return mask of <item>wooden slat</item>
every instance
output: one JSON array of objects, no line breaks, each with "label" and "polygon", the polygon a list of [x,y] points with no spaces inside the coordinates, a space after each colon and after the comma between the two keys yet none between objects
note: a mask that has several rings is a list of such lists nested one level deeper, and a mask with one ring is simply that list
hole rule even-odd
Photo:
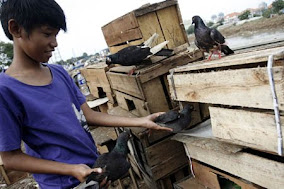
[{"label": "wooden slat", "polygon": [[[229,153],[225,150],[221,150],[228,147],[235,147],[235,145],[231,145],[209,139],[200,139],[193,137],[188,137],[181,140],[185,142],[188,151],[191,157],[195,159],[239,177],[266,188],[277,189],[282,188],[284,184],[284,163],[279,162],[269,159],[261,157],[251,154],[245,152]],[[207,145],[211,146],[213,142],[216,149],[209,148],[208,150]]]},{"label": "wooden slat", "polygon": [[173,156],[177,153],[182,152],[184,152],[184,148],[182,143],[172,140],[169,138],[166,139],[156,144],[152,145],[145,149],[145,152],[147,163],[150,166],[154,166],[168,159]]},{"label": "wooden slat", "polygon": [[220,186],[217,175],[209,171],[209,168],[204,166],[200,164],[195,161],[192,162],[193,167],[193,171],[194,171],[195,178],[198,182],[199,183],[207,188],[217,189],[221,189]]},{"label": "wooden slat", "polygon": [[184,180],[184,181],[177,184],[175,184],[176,189],[206,189],[206,187],[198,183],[196,179],[192,177],[191,178]]},{"label": "wooden slat", "polygon": [[157,180],[167,175],[177,169],[182,167],[187,164],[188,160],[188,159],[186,156],[184,151],[181,151],[175,154],[171,157],[165,161],[164,161],[153,167],[151,167],[152,176],[154,180]]},{"label": "wooden slat", "polygon": [[[277,134],[276,129],[275,116],[272,114],[242,110],[227,109],[225,108],[209,107],[210,111],[212,127],[213,135],[228,142],[250,147],[266,151],[277,153],[277,146],[278,148],[277,139]],[[280,118],[281,123],[284,123],[284,118],[282,115]],[[282,134],[284,137],[284,128],[282,125]]]},{"label": "wooden slat", "polygon": [[167,43],[168,48],[172,49],[173,48],[181,45],[187,42],[187,41],[184,37],[183,32],[184,28],[182,27],[181,27],[178,15],[176,6],[172,6],[161,10],[157,12],[157,14],[165,39],[169,41],[168,45]]},{"label": "wooden slat", "polygon": [[175,73],[176,72],[182,72],[212,68],[216,68],[227,67],[238,65],[255,64],[261,62],[267,62],[268,60],[268,56],[274,54],[274,60],[277,60],[284,59],[284,47],[276,47],[278,48],[264,49],[266,50],[255,51],[244,53],[233,55],[223,57],[220,59],[209,61],[203,61],[197,62],[173,69]]},{"label": "wooden slat", "polygon": [[143,36],[143,41],[147,40],[150,37],[155,33],[157,33],[159,36],[157,40],[153,45],[156,45],[164,41],[165,41],[165,39],[159,23],[159,21],[155,12],[152,12],[145,15],[137,17],[137,21],[139,25],[140,30]]},{"label": "wooden slat", "polygon": [[133,12],[130,12],[130,13],[118,18],[102,27],[102,29],[106,42],[109,46],[113,46],[127,41],[141,39],[142,35],[139,28],[138,29],[138,24],[135,16]]},{"label": "wooden slat", "polygon": [[150,67],[148,67],[142,70],[138,70],[140,71],[140,79],[141,83],[147,82],[148,81],[160,75],[162,75],[168,73],[170,69],[187,64],[203,58],[203,54],[201,51],[197,50],[192,52],[186,51],[180,53],[163,60],[157,64]]},{"label": "wooden slat", "polygon": [[195,177],[198,181],[201,184],[210,188],[220,188],[220,185],[218,180],[218,176],[221,176],[235,183],[243,189],[258,189],[263,187],[259,187],[247,181],[237,178],[216,170],[212,168],[210,168],[197,162],[196,160],[193,160],[192,163],[194,171]]},{"label": "wooden slat", "polygon": [[108,77],[111,84],[112,89],[124,92],[133,96],[137,97],[141,99],[145,99],[143,95],[143,93],[140,89],[140,87],[139,87],[135,76],[129,76],[126,74],[122,74],[110,72],[107,72]]},{"label": "wooden slat", "polygon": [[[249,69],[228,70],[224,71],[200,73],[182,74],[176,74],[173,76],[174,80],[175,88],[177,95],[177,100],[182,101],[198,102],[216,104],[221,104],[235,106],[239,106],[268,109],[273,109],[273,102],[266,68],[247,68]],[[274,67],[273,69],[275,85],[280,110],[284,110],[283,75],[284,67]],[[174,90],[169,75],[168,77],[172,96],[175,100]]]},{"label": "wooden slat", "polygon": [[[122,93],[118,91],[115,91],[116,99],[119,106],[135,115],[139,117],[144,116],[146,116],[150,114],[149,110],[148,110],[146,102],[142,100],[126,94]],[[128,100],[135,104],[135,109],[131,110],[128,106],[127,101]]]},{"label": "wooden slat", "polygon": [[176,0],[172,0],[170,1],[165,1],[158,3],[152,4],[148,6],[144,6],[140,8],[135,10],[134,13],[137,16],[141,16],[147,14],[151,12],[160,11],[158,10],[163,9],[167,7],[172,6],[177,4],[177,1]]},{"label": "wooden slat", "polygon": [[163,112],[169,111],[169,106],[167,101],[165,92],[164,92],[162,84],[159,77],[157,78],[155,78],[147,82],[142,84],[142,88],[150,113]]}]

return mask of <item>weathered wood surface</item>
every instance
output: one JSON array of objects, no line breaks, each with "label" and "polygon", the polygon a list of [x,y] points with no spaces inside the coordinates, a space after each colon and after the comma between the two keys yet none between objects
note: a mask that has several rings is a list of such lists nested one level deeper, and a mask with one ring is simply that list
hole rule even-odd
[{"label": "weathered wood surface", "polygon": [[150,166],[154,166],[160,163],[160,162],[165,161],[173,156],[178,153],[183,152],[184,152],[184,149],[183,144],[177,141],[174,141],[169,138],[165,139],[160,142],[150,146],[145,149],[145,152],[147,163]]},{"label": "weathered wood surface", "polygon": [[[273,109],[273,103],[267,70],[267,69],[263,67],[254,68],[208,72],[201,73],[179,74],[174,74],[173,76],[175,89],[173,87],[170,76],[168,76],[172,98],[181,101],[199,102],[203,103],[218,104],[247,107],[269,109]],[[276,92],[278,99],[280,110],[284,110],[283,76],[284,66],[273,67],[273,72]],[[175,96],[175,90],[177,95],[177,99]]]},{"label": "weathered wood surface", "polygon": [[220,176],[221,176],[235,183],[243,189],[258,189],[263,188],[258,186],[257,186],[247,181],[237,178],[216,170],[212,168],[206,166],[199,163],[195,160],[193,160],[192,163],[195,176],[195,178],[199,183],[208,188],[214,188],[219,189],[220,187],[220,185],[217,177]]},{"label": "weathered wood surface", "polygon": [[170,42],[167,44],[168,48],[172,49],[173,48],[181,45],[187,42],[188,42],[188,37],[184,38],[184,33],[182,33],[186,30],[179,24],[181,23],[178,16],[178,11],[176,6],[172,6],[161,10],[157,12],[158,19],[164,35],[165,40],[167,40]]},{"label": "weathered wood surface", "polygon": [[[224,150],[224,145],[229,148],[236,148],[236,146],[212,140],[213,139],[201,139],[193,137],[184,137],[179,141],[183,141],[186,145],[186,147],[191,157],[197,160],[205,163],[244,179],[263,187],[274,189],[278,189],[284,187],[284,163],[265,158],[255,155],[240,151],[235,153],[228,153],[228,151]],[[216,149],[208,148],[208,147],[214,145]]]},{"label": "weathered wood surface", "polygon": [[238,54],[223,57],[220,59],[218,59],[210,61],[201,61],[186,65],[176,68],[173,69],[174,72],[184,72],[198,70],[213,68],[217,68],[228,67],[238,65],[244,65],[244,68],[246,64],[256,64],[262,62],[267,62],[268,60],[268,56],[270,55],[274,55],[274,60],[277,60],[284,59],[284,47],[282,46],[283,47],[279,47],[268,49]]},{"label": "weathered wood surface", "polygon": [[[242,110],[221,108],[213,107],[209,107],[210,111],[212,127],[213,135],[218,138],[222,139],[228,142],[250,147],[261,150],[266,151],[277,153],[277,146],[278,148],[277,140],[278,136],[277,135],[276,127],[275,118],[274,114],[262,112],[257,112]],[[282,115],[280,118],[281,123],[284,123],[284,118]],[[282,125],[282,134],[284,137],[284,128]]]},{"label": "weathered wood surface", "polygon": [[173,0],[169,1],[165,1],[158,3],[151,4],[147,6],[142,6],[142,7],[135,10],[134,11],[135,16],[140,16],[153,12],[158,11],[162,9],[166,8],[170,6],[176,5],[177,3],[177,1],[176,0]]},{"label": "weathered wood surface", "polygon": [[140,88],[139,83],[137,80],[136,76],[129,76],[126,74],[117,73],[111,72],[107,72],[107,73],[111,86],[112,89],[124,92],[133,96],[137,97],[141,99],[145,99],[143,92]]},{"label": "weathered wood surface", "polygon": [[109,46],[111,46],[126,42],[127,41],[141,39],[142,35],[140,29],[138,28],[139,26],[134,13],[130,12],[118,18],[102,27],[102,31],[104,35],[106,42]]},{"label": "weathered wood surface", "polygon": [[[146,116],[150,114],[148,107],[146,102],[142,100],[129,95],[124,93],[118,92],[120,91],[115,91],[116,98],[118,105],[119,106],[135,115],[139,117]],[[131,106],[135,105],[134,106],[134,107]]]},{"label": "weathered wood surface", "polygon": [[177,184],[175,184],[176,189],[206,189],[206,187],[198,183],[196,179],[192,177],[188,179],[183,181],[184,182],[181,182]]}]

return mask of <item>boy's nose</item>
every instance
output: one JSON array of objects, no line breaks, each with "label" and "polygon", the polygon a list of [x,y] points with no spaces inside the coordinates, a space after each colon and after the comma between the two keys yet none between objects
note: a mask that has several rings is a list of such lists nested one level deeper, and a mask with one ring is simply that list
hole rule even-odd
[{"label": "boy's nose", "polygon": [[57,40],[55,39],[50,42],[52,43],[50,43],[53,48],[58,46]]}]

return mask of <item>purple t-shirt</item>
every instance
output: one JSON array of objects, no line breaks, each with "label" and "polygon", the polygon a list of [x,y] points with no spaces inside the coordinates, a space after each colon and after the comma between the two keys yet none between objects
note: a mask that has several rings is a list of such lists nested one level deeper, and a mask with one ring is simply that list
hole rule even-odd
[{"label": "purple t-shirt", "polygon": [[[78,164],[83,163],[92,166],[97,158],[97,149],[90,133],[87,129],[87,124],[84,128],[81,123],[87,123],[78,120],[76,114],[80,115],[84,118],[80,112],[80,107],[86,100],[67,72],[59,65],[47,65],[52,74],[52,82],[44,86],[32,86],[21,82],[9,76],[3,72],[0,75],[0,151],[9,151],[19,149],[21,144],[21,140],[25,141],[26,153],[32,156],[44,159],[72,164]],[[42,188],[69,188],[77,185],[79,181],[73,177],[60,175],[44,174],[34,174],[34,178]]]}]

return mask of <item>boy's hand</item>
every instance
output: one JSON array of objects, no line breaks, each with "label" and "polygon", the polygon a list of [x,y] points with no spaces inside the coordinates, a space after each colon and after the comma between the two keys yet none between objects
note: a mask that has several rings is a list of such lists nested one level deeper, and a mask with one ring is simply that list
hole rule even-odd
[{"label": "boy's hand", "polygon": [[158,130],[170,131],[171,133],[173,130],[171,128],[163,127],[160,126],[154,122],[155,118],[164,113],[165,112],[157,112],[159,113],[154,113],[149,115],[145,117],[143,117],[139,118],[141,119],[141,126],[149,129]]},{"label": "boy's hand", "polygon": [[[101,173],[104,171],[100,168],[94,168],[92,169],[88,166],[84,164],[77,164],[75,169],[74,168],[74,172],[73,176],[78,179],[81,183],[85,181],[88,175],[89,175],[93,172]],[[108,188],[109,184],[110,186],[111,181],[108,181],[107,183],[107,178],[105,178],[100,184],[100,188]]]}]

